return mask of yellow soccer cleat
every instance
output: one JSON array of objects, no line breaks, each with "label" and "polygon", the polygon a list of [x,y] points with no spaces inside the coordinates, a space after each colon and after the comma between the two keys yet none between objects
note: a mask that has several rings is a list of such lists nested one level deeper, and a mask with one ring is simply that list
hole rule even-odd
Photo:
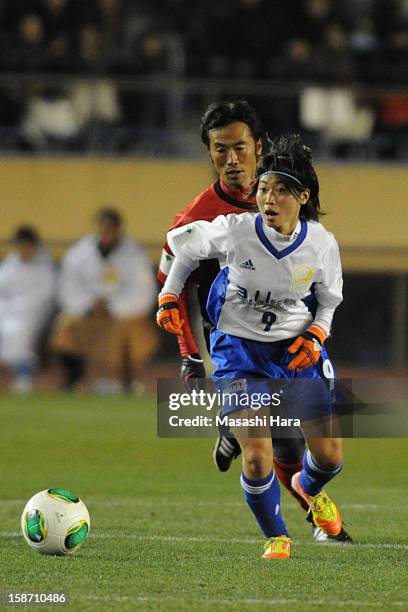
[{"label": "yellow soccer cleat", "polygon": [[335,504],[330,499],[324,490],[314,496],[308,495],[302,488],[299,482],[299,478],[300,472],[293,475],[291,484],[293,489],[308,503],[313,518],[314,524],[331,536],[336,536],[341,532],[342,524],[340,513]]},{"label": "yellow soccer cleat", "polygon": [[292,541],[289,537],[285,535],[274,537],[269,538],[265,543],[264,548],[264,553],[261,558],[288,559],[290,555]]}]

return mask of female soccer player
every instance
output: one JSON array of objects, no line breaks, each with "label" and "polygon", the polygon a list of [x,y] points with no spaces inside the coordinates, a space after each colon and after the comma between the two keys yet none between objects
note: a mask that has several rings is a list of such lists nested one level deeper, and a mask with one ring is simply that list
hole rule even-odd
[{"label": "female soccer player", "polygon": [[[326,389],[323,401],[325,414],[329,415],[332,409],[331,392],[334,370],[323,345],[330,331],[334,311],[342,300],[342,277],[338,246],[333,236],[318,221],[320,213],[319,184],[312,162],[311,152],[296,135],[282,136],[273,142],[260,172],[256,198],[260,213],[220,216],[212,222],[198,221],[169,232],[168,243],[177,257],[159,297],[158,324],[171,333],[183,334],[177,300],[186,280],[201,259],[218,258],[223,266],[210,291],[207,308],[214,325],[211,337],[211,356],[215,369],[212,376],[216,383],[226,379],[249,381],[256,379],[296,379],[303,384],[307,378],[319,382],[317,398],[303,397],[306,412],[310,415],[310,399],[322,406],[322,388]],[[280,489],[273,470],[273,459],[270,438],[236,435],[244,457],[241,481],[247,502],[266,538],[264,558],[289,558],[291,541],[280,511]],[[304,431],[308,446],[304,458],[303,469],[292,477],[292,486],[308,503],[315,523],[330,535],[337,535],[342,527],[340,513],[322,488],[342,469],[342,440],[335,437],[312,437],[305,426]],[[224,404],[223,415],[239,409],[238,405]]]}]

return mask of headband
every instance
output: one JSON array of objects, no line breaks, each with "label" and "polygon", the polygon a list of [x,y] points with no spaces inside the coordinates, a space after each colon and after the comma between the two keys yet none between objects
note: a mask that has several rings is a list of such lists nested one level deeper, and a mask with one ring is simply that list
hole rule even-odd
[{"label": "headband", "polygon": [[287,177],[293,180],[297,183],[303,188],[304,188],[304,186],[302,182],[294,176],[290,174],[285,172],[279,171],[270,170],[265,172],[260,175],[259,179],[263,176],[265,175],[274,174],[282,175]]}]

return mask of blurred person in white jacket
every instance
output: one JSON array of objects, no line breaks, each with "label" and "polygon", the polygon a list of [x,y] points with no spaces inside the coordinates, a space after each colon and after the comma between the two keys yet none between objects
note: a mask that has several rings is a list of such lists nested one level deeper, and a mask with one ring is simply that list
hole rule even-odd
[{"label": "blurred person in white jacket", "polygon": [[155,300],[155,282],[151,263],[145,252],[138,244],[123,233],[123,222],[120,214],[113,208],[104,208],[96,214],[96,233],[85,236],[69,249],[62,262],[59,295],[61,313],[57,321],[52,343],[64,369],[64,389],[72,389],[84,378],[88,364],[95,367],[97,374],[96,390],[101,392],[118,393],[124,390],[126,383],[134,389],[141,386],[144,368],[156,345],[156,333],[149,319],[150,312]]},{"label": "blurred person in white jacket", "polygon": [[11,386],[14,391],[25,392],[31,390],[38,361],[37,353],[40,336],[48,322],[55,305],[56,295],[56,269],[49,253],[41,243],[38,232],[29,225],[18,228],[13,237],[15,248],[0,264],[0,362],[10,368],[13,376]]}]

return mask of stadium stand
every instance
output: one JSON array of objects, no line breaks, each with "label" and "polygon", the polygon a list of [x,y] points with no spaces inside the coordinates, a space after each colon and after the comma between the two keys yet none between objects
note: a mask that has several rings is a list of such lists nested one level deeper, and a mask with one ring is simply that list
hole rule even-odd
[{"label": "stadium stand", "polygon": [[[189,132],[209,100],[219,97],[246,97],[257,105],[272,135],[290,127],[302,129],[320,156],[398,159],[406,156],[408,122],[405,114],[399,111],[406,99],[406,63],[408,51],[408,12],[404,0],[362,0],[337,3],[332,0],[295,0],[289,3],[271,3],[266,0],[227,0],[216,5],[203,1],[169,0],[132,2],[128,0],[93,0],[83,4],[74,0],[29,0],[22,5],[6,0],[0,6],[0,65],[0,138],[2,150],[98,152],[126,154],[184,155],[188,144]],[[313,119],[322,107],[328,110],[320,122]],[[200,157],[200,149],[187,151]]]}]

